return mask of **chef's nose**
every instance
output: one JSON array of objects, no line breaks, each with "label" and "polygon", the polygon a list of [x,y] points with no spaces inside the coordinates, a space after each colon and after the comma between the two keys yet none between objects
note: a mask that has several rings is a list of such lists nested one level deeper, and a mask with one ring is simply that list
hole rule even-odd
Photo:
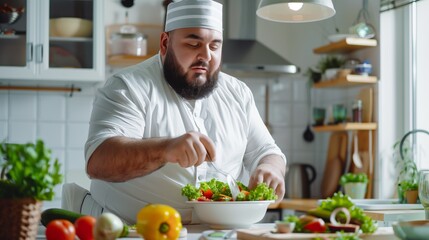
[{"label": "chef's nose", "polygon": [[211,60],[211,51],[209,47],[210,46],[205,46],[207,47],[202,47],[200,50],[199,54],[198,55],[198,60],[202,61],[206,61],[207,62]]}]

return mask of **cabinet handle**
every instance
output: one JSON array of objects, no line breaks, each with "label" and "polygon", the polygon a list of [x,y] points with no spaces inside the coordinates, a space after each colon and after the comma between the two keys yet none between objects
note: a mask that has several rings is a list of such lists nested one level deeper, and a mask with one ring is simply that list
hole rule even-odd
[{"label": "cabinet handle", "polygon": [[42,63],[43,61],[43,45],[41,44],[37,44],[36,47],[36,63]]},{"label": "cabinet handle", "polygon": [[31,43],[27,43],[26,54],[26,58],[27,62],[31,62],[33,59],[33,44]]}]

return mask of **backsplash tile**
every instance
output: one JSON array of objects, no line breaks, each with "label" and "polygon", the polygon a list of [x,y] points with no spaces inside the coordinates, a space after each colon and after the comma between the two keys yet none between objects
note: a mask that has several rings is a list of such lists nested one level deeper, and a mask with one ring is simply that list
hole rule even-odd
[{"label": "backsplash tile", "polygon": [[[83,149],[88,136],[89,124],[87,123],[68,123],[67,126],[66,140],[67,142],[67,148],[74,148]],[[88,121],[89,123],[89,118]]]},{"label": "backsplash tile", "polygon": [[44,94],[39,94],[38,103],[38,119],[41,121],[64,121],[66,120],[65,109],[66,111],[65,104],[66,101],[64,95],[60,95],[56,93],[42,93]]},{"label": "backsplash tile", "polygon": [[74,121],[87,122],[90,118],[90,114],[91,116],[93,97],[91,96],[74,96],[76,97],[69,98],[67,102],[67,118],[69,122],[76,122]]},{"label": "backsplash tile", "polygon": [[5,140],[8,135],[8,132],[7,121],[0,121],[0,142],[4,140]]},{"label": "backsplash tile", "polygon": [[17,143],[22,143],[33,142],[36,140],[37,134],[36,136],[37,130],[36,132],[37,125],[35,121],[10,121],[9,124],[9,135],[7,136],[8,140],[8,142]]},{"label": "backsplash tile", "polygon": [[7,92],[1,92],[0,90],[0,120],[7,120],[8,118],[8,96]]},{"label": "backsplash tile", "polygon": [[65,126],[64,122],[55,123],[53,122],[40,122],[37,127],[38,131],[38,137],[44,140],[45,144],[51,148],[64,148],[65,146]]},{"label": "backsplash tile", "polygon": [[16,120],[35,121],[37,118],[37,92],[36,94],[29,92],[15,92],[13,90],[10,94],[9,113],[10,113],[9,118],[11,120]]}]

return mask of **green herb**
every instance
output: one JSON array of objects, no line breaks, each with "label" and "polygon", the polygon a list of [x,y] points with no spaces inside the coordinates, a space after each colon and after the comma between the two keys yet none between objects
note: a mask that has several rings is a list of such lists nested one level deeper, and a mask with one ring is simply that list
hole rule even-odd
[{"label": "green herb", "polygon": [[343,185],[347,183],[358,183],[358,182],[362,183],[366,183],[368,182],[368,178],[366,174],[364,173],[360,173],[356,174],[352,173],[345,173],[347,174],[342,175],[340,179],[340,185]]},{"label": "green herb", "polygon": [[0,160],[2,172],[1,171],[0,188],[0,198],[25,198],[30,197],[39,200],[52,200],[54,196],[54,192],[53,190],[56,185],[62,182],[62,176],[60,173],[60,164],[56,158],[51,165],[51,150],[45,147],[42,140],[37,140],[36,143],[18,144],[12,144],[2,143],[0,146]]}]

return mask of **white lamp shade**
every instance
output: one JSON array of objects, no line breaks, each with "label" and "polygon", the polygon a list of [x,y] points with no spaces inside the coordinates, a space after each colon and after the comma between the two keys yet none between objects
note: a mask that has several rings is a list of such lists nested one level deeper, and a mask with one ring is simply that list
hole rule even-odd
[{"label": "white lamp shade", "polygon": [[[256,12],[257,16],[270,21],[279,22],[287,22],[291,23],[296,22],[310,22],[323,20],[333,16],[336,12],[334,8],[333,4],[331,0],[265,0],[261,0],[258,8]],[[291,9],[291,3],[302,3],[302,6],[298,5],[299,10],[295,9],[296,10]]]}]

